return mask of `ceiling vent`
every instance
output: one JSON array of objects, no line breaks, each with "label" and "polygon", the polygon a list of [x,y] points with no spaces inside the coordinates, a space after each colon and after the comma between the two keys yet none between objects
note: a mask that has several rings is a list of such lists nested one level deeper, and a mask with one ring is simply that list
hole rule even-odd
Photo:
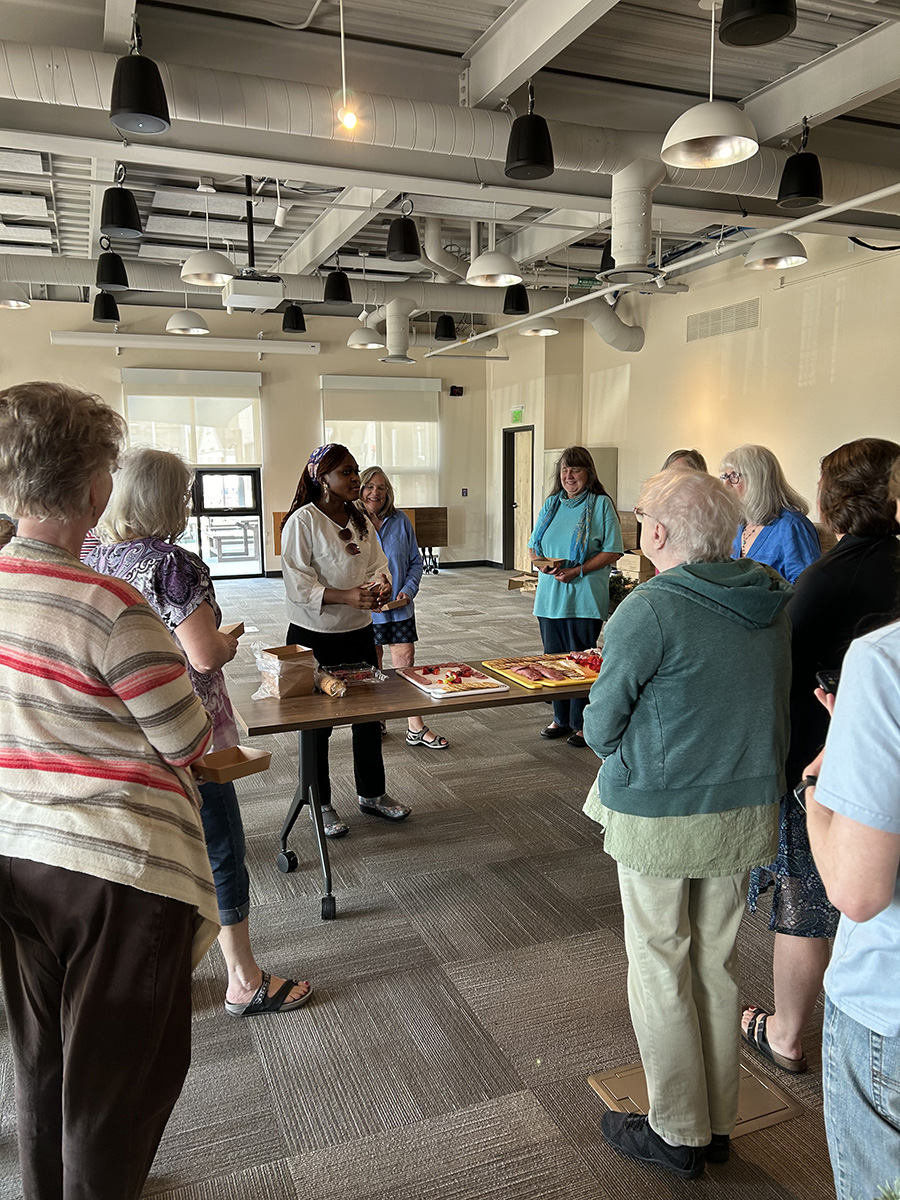
[{"label": "ceiling vent", "polygon": [[691,342],[721,336],[759,327],[759,297],[739,303],[690,315],[687,320],[687,343]]}]

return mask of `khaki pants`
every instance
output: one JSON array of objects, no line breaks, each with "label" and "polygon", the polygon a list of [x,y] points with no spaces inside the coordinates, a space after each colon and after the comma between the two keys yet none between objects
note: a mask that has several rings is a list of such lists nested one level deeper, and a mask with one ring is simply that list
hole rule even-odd
[{"label": "khaki pants", "polygon": [[748,874],[706,879],[673,879],[644,876],[619,864],[619,882],[624,914],[630,1012],[646,1076],[650,1100],[649,1123],[654,1130],[669,1141],[692,1146],[708,1145],[711,1134],[730,1134],[736,1124],[739,1086],[740,1026],[739,965],[735,943],[743,911]]}]

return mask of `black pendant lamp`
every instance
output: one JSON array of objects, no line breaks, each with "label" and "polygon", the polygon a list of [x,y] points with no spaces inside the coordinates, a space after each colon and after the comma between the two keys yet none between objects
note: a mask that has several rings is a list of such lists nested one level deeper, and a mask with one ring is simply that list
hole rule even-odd
[{"label": "black pendant lamp", "polygon": [[135,196],[131,191],[123,186],[125,175],[125,167],[119,164],[116,171],[116,180],[117,186],[108,188],[104,192],[101,211],[100,233],[109,238],[117,237],[136,240],[144,235]]},{"label": "black pendant lamp", "polygon": [[816,155],[805,150],[809,134],[808,118],[803,117],[800,150],[786,160],[780,181],[777,202],[780,208],[789,210],[809,208],[823,202],[823,185],[820,164]]},{"label": "black pendant lamp", "polygon": [[534,180],[546,178],[554,173],[553,152],[549,130],[546,120],[534,112],[534,90],[530,80],[528,86],[528,111],[513,122],[508,143],[505,167],[505,177],[520,180]]},{"label": "black pendant lamp", "polygon": [[153,61],[140,54],[141,38],[139,25],[134,21],[130,54],[119,58],[115,69],[110,102],[110,121],[123,133],[155,135],[168,131],[171,125],[166,95],[159,69]]},{"label": "black pendant lamp", "polygon": [[305,333],[306,329],[305,318],[301,307],[297,304],[291,303],[286,308],[283,315],[282,331],[286,333]]},{"label": "black pendant lamp", "polygon": [[386,253],[387,259],[398,262],[410,262],[419,260],[421,256],[421,247],[418,228],[411,216],[413,209],[412,201],[406,198],[401,206],[401,216],[391,221],[388,234]]},{"label": "black pendant lamp", "polygon": [[94,322],[116,324],[120,321],[119,311],[114,297],[105,291],[100,291],[94,301],[92,318]]},{"label": "black pendant lamp", "polygon": [[520,283],[509,286],[506,290],[502,312],[506,315],[517,316],[528,315],[530,308],[526,286]]},{"label": "black pendant lamp", "polygon": [[438,319],[435,326],[434,340],[440,342],[453,342],[458,341],[455,323],[451,315],[444,313]]},{"label": "black pendant lamp", "polygon": [[719,39],[723,44],[740,47],[767,45],[790,35],[796,27],[797,17],[795,0],[724,0],[719,25]]},{"label": "black pendant lamp", "polygon": [[324,302],[342,305],[353,303],[349,277],[340,267],[338,258],[336,268],[328,273],[325,280],[324,295]]},{"label": "black pendant lamp", "polygon": [[103,237],[100,241],[102,252],[99,256],[95,284],[102,291],[111,292],[128,290],[129,284],[124,261],[118,254],[110,250],[110,244],[107,237]]}]

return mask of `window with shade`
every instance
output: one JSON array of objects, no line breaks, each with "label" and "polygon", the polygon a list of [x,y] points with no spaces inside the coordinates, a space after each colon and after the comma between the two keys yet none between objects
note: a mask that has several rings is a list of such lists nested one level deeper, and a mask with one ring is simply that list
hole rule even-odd
[{"label": "window with shade", "polygon": [[361,469],[378,464],[390,475],[398,507],[434,506],[439,503],[440,440],[439,411],[440,381],[365,377],[322,377],[324,441],[342,443],[350,449]]}]

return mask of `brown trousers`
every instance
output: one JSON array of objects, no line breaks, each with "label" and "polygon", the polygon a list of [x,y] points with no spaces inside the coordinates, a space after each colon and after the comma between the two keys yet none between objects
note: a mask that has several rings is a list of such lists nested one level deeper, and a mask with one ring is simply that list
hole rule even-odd
[{"label": "brown trousers", "polygon": [[15,1067],[19,1154],[25,1200],[138,1200],[171,1110],[180,1093],[190,1060],[190,987],[193,910],[184,903],[83,874],[20,859],[0,857],[0,955]]}]

